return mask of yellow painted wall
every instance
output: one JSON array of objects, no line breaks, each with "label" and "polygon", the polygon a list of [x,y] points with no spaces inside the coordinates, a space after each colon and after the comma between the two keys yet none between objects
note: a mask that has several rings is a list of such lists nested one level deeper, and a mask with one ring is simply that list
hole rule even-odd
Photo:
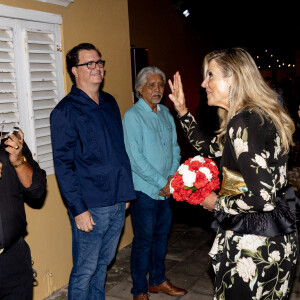
[{"label": "yellow painted wall", "polygon": [[[127,0],[76,0],[67,7],[50,4],[29,0],[0,0],[0,4],[62,15],[63,24],[61,28],[63,47],[63,59],[69,49],[81,42],[89,42],[95,44],[99,49],[106,61],[104,90],[114,96],[118,102],[122,115],[132,104],[131,76],[130,55],[129,26]],[[70,270],[72,265],[71,244],[71,230],[67,211],[61,199],[55,176],[49,175],[47,187],[48,192],[43,208],[35,210],[26,206],[28,226],[28,235],[26,239],[31,248],[34,266],[38,274],[37,280],[38,284],[34,289],[34,300],[42,300],[54,291],[67,284]],[[131,242],[133,234],[130,219],[127,218],[123,235],[120,243],[120,247],[127,245]],[[70,89],[72,84],[64,68],[66,94]]]}]

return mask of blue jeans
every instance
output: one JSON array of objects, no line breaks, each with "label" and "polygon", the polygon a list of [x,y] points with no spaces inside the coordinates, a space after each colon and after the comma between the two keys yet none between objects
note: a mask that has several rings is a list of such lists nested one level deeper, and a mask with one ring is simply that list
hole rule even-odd
[{"label": "blue jeans", "polygon": [[68,300],[105,300],[105,284],[107,267],[111,262],[114,257],[124,223],[125,215],[125,203],[123,202],[112,206],[96,208],[90,208],[89,210],[96,224],[91,232],[87,233],[77,229],[73,216],[69,213],[71,221],[73,238],[73,266],[70,277],[68,291]]},{"label": "blue jeans", "polygon": [[172,214],[170,206],[169,199],[163,200],[154,200],[142,192],[136,191],[137,200],[130,203],[131,215],[134,232],[134,236],[132,245],[131,260],[131,274],[133,281],[133,286],[131,292],[135,297],[148,292],[148,287],[147,274],[149,270],[149,284],[152,286],[158,286],[166,280],[165,271],[165,265],[164,261],[167,250],[167,242],[172,220]]}]

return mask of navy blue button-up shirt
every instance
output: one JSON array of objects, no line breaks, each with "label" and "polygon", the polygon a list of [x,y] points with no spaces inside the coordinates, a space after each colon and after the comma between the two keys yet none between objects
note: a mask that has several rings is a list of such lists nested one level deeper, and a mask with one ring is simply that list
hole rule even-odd
[{"label": "navy blue button-up shirt", "polygon": [[115,100],[111,95],[100,91],[99,98],[99,105],[94,102],[88,95],[81,90],[73,86],[71,91],[53,110],[50,117],[53,154],[55,170],[61,193],[73,215],[77,216],[90,208],[109,206],[122,202],[135,199],[135,194],[133,186],[130,163],[124,145],[122,123],[119,109]]}]

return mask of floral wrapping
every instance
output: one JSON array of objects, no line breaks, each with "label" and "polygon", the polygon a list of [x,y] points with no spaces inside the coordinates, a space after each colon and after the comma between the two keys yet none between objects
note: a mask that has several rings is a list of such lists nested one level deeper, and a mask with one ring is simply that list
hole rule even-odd
[{"label": "floral wrapping", "polygon": [[[264,123],[256,113],[249,111],[242,111],[234,116],[228,124],[226,139],[223,149],[219,148],[216,137],[208,137],[203,134],[195,120],[190,113],[180,118],[181,124],[191,144],[199,151],[200,155],[212,158],[222,156],[221,165],[233,170],[239,171],[242,175],[248,188],[248,192],[233,196],[220,196],[215,209],[230,216],[247,213],[266,212],[274,210],[275,206],[276,192],[287,185],[287,165],[288,155],[282,155],[281,142],[274,125],[265,119]],[[213,260],[213,264],[216,275],[214,299],[249,299],[253,300],[264,299],[287,299],[292,281],[297,260],[298,246],[297,232],[287,235],[282,235],[274,237],[267,237],[250,234],[239,234],[232,231],[219,228],[212,248],[209,254]]]}]

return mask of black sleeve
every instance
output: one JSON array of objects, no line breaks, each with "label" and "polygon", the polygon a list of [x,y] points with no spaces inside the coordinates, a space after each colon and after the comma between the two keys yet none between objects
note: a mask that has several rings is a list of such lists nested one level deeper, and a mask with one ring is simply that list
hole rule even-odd
[{"label": "black sleeve", "polygon": [[27,162],[31,165],[32,169],[33,169],[32,182],[31,186],[28,188],[23,187],[24,193],[27,196],[31,198],[38,198],[42,197],[45,193],[46,189],[46,181],[47,183],[46,176],[46,172],[42,169],[40,168],[38,163],[33,159],[31,152],[28,147],[26,143],[24,141],[23,150],[23,154],[26,158]]},{"label": "black sleeve", "polygon": [[221,157],[222,153],[217,142],[217,137],[208,136],[201,130],[194,117],[189,113],[188,113],[183,116],[179,118],[182,127],[185,132],[187,137],[189,141],[195,149],[199,152],[201,156],[206,157],[212,158]]}]

